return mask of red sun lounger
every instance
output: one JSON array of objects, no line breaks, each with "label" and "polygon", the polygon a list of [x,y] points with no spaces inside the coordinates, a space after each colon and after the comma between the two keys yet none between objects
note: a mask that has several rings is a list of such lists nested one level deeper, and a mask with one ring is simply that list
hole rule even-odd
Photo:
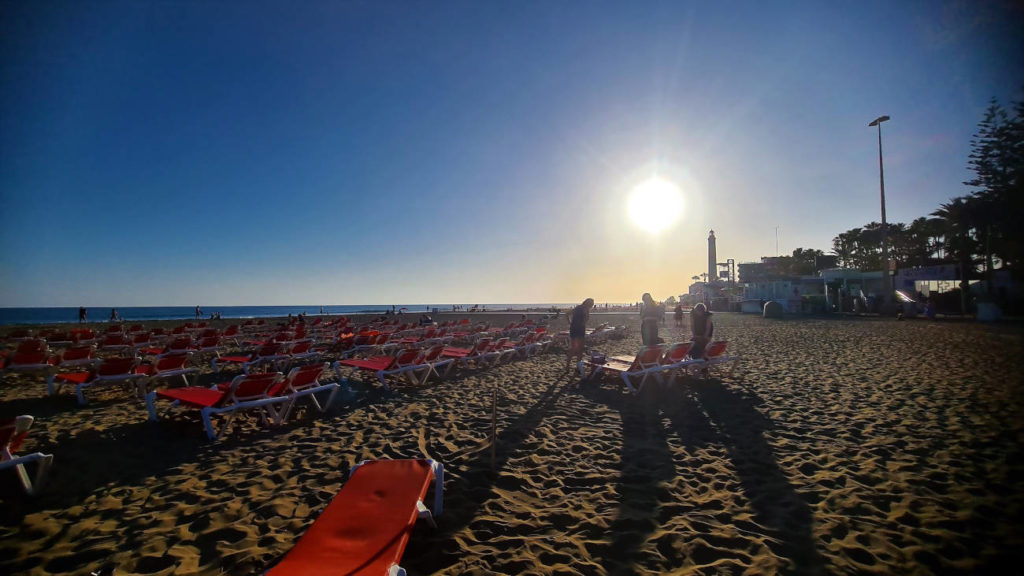
[{"label": "red sun lounger", "polygon": [[418,518],[425,518],[434,526],[433,517],[423,502],[432,481],[435,487],[434,516],[441,516],[443,501],[443,465],[432,460],[377,460],[363,462],[354,468],[342,489],[295,546],[278,565],[267,572],[267,576],[309,575],[332,574],[350,576],[396,576],[405,574],[399,563],[412,530]]},{"label": "red sun lounger", "polygon": [[[230,428],[232,422],[237,413],[247,410],[257,410],[263,424],[270,425],[278,416],[279,410],[274,405],[283,407],[288,401],[287,397],[275,395],[282,390],[279,384],[284,377],[279,373],[261,373],[236,376],[231,382],[209,388],[195,386],[183,388],[153,391],[146,395],[147,410],[152,421],[159,420],[155,403],[157,399],[169,400],[174,405],[181,405],[200,410],[204,428],[209,439],[214,440]],[[226,419],[221,425],[219,431],[215,428],[212,417],[227,413]]]},{"label": "red sun lounger", "polygon": [[[15,457],[14,452],[18,449],[27,435],[34,420],[32,416],[23,415],[12,419],[0,419],[0,469],[14,468],[26,493],[31,495],[41,488],[53,459],[53,454],[34,453]],[[37,466],[34,482],[25,469],[25,463],[36,462]]]},{"label": "red sun lounger", "polygon": [[[660,361],[665,350],[665,345],[660,344],[641,347],[635,357],[621,356],[610,357],[601,359],[585,358],[577,364],[582,381],[604,374],[620,377],[631,394],[635,395],[639,394],[647,380],[660,368]],[[588,376],[586,370],[587,366],[591,368],[591,372]],[[639,381],[635,387],[633,380],[639,377]]]}]

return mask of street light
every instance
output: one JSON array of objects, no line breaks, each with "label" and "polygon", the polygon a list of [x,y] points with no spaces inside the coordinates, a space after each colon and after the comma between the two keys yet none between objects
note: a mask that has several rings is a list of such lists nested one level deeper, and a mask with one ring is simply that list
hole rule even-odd
[{"label": "street light", "polygon": [[883,278],[883,302],[891,296],[891,291],[889,287],[889,264],[887,250],[887,233],[886,210],[884,187],[884,174],[882,158],[882,147],[881,124],[891,118],[887,115],[883,115],[869,123],[869,127],[878,127],[879,159],[880,181],[881,213],[882,242]]}]

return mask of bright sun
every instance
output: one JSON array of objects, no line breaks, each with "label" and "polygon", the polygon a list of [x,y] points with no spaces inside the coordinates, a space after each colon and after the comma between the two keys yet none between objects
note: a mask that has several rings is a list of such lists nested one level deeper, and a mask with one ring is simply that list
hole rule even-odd
[{"label": "bright sun", "polygon": [[652,233],[657,233],[663,231],[675,222],[682,213],[682,197],[679,188],[672,183],[657,177],[652,177],[642,183],[634,189],[629,199],[629,212],[632,219],[638,226]]}]

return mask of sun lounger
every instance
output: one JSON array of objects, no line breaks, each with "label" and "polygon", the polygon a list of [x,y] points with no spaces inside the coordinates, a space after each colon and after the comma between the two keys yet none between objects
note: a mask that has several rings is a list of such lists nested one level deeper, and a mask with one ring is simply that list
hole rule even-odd
[{"label": "sun lounger", "polygon": [[48,394],[52,396],[56,393],[54,385],[54,379],[60,371],[65,369],[86,367],[91,369],[97,366],[101,361],[95,357],[96,349],[94,345],[73,345],[63,350],[61,354],[57,356],[53,371],[49,375],[46,381]]},{"label": "sun lounger", "polygon": [[[277,395],[287,396],[289,400],[280,414],[279,421],[283,423],[287,420],[295,405],[300,398],[307,397],[320,413],[324,412],[329,408],[341,386],[337,382],[321,383],[320,378],[330,365],[325,362],[320,364],[315,364],[293,368],[287,375],[282,384],[282,390]],[[330,393],[322,405],[316,397],[316,393],[330,390]]]},{"label": "sun lounger", "polygon": [[[147,410],[152,421],[159,420],[155,404],[157,399],[164,399],[172,402],[171,406],[182,405],[200,410],[204,428],[209,439],[215,439],[228,430],[237,413],[248,410],[255,410],[259,413],[261,421],[264,425],[270,425],[278,416],[289,400],[286,396],[277,395],[284,389],[280,385],[283,376],[279,373],[263,373],[261,374],[243,374],[235,377],[231,382],[211,388],[195,387],[153,391],[146,395]],[[227,419],[221,426],[219,432],[214,426],[212,417],[221,414],[227,414]]]},{"label": "sun lounger", "polygon": [[[404,576],[406,572],[398,565],[417,519],[424,518],[434,527],[434,517],[442,515],[443,499],[443,465],[432,460],[376,460],[363,462],[352,469],[348,481],[297,543],[274,568],[265,573],[269,576],[328,574],[391,576]],[[433,515],[423,502],[432,482],[436,491]]]},{"label": "sun lounger", "polygon": [[[586,380],[604,374],[619,376],[629,391],[635,395],[639,394],[649,377],[653,376],[660,367],[660,362],[665,350],[665,346],[660,344],[642,347],[634,357],[620,356],[606,358],[594,356],[586,357],[577,364],[582,379]],[[592,370],[588,376],[586,371],[588,367]]]},{"label": "sun lounger", "polygon": [[725,352],[728,344],[728,340],[718,340],[708,344],[705,350],[703,359],[698,359],[692,367],[701,369],[704,375],[708,375],[712,369],[727,365],[731,366],[728,374],[732,375],[739,363],[740,357],[736,355],[726,355]]},{"label": "sun lounger", "polygon": [[192,357],[192,352],[173,352],[155,357],[152,362],[140,364],[136,369],[136,373],[145,375],[146,379],[139,380],[140,396],[144,396],[148,385],[153,382],[181,376],[185,386],[189,386],[188,375],[198,373],[198,368],[186,366]]},{"label": "sun lounger", "polygon": [[110,357],[102,360],[94,369],[87,371],[57,374],[54,378],[57,393],[64,384],[74,384],[79,405],[87,404],[84,392],[88,388],[101,385],[121,384],[137,388],[137,382],[147,377],[143,374],[134,372],[139,363],[139,359],[134,357]]},{"label": "sun lounger", "polygon": [[692,342],[683,342],[670,345],[665,351],[659,361],[659,366],[651,372],[660,382],[664,382],[666,377],[670,383],[681,373],[684,374],[688,373],[689,369],[702,363],[700,360],[694,359],[689,357],[689,352],[692,346]]},{"label": "sun lounger", "polygon": [[288,360],[288,356],[282,352],[282,344],[275,342],[271,342],[261,346],[253,353],[249,355],[224,356],[212,358],[211,365],[214,371],[218,371],[222,369],[225,364],[240,364],[244,373],[248,374],[253,367],[259,367],[265,365],[270,365],[275,368],[278,363]]},{"label": "sun lounger", "polygon": [[397,356],[378,356],[362,359],[342,359],[334,363],[334,369],[340,380],[347,380],[353,371],[343,372],[346,368],[375,374],[378,380],[387,391],[391,390],[386,377],[397,375],[401,375],[414,385],[424,383],[431,372],[431,366],[422,362],[424,351],[415,349],[400,351]]},{"label": "sun lounger", "polygon": [[52,357],[46,341],[41,339],[25,339],[20,342],[15,350],[4,361],[1,375],[6,375],[10,373],[40,373],[51,375],[55,370],[56,357]]},{"label": "sun lounger", "polygon": [[[36,493],[42,487],[53,459],[52,454],[34,453],[15,457],[14,452],[18,449],[27,435],[34,420],[32,416],[23,415],[10,419],[0,419],[0,470],[11,468],[15,469],[20,482],[27,494],[31,495]],[[37,463],[36,473],[32,479],[26,470],[25,465],[33,462]]]}]

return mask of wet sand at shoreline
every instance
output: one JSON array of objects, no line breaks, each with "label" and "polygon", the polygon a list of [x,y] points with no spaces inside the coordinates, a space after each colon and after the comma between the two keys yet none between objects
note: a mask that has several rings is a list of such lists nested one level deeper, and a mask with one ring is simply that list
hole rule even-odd
[{"label": "wet sand at shoreline", "polygon": [[[716,336],[730,340],[730,352],[744,357],[737,375],[683,381],[631,397],[615,379],[581,384],[564,373],[565,355],[556,352],[483,370],[470,369],[426,387],[386,394],[376,385],[356,382],[326,415],[309,414],[280,428],[237,427],[221,441],[208,442],[196,417],[148,422],[144,405],[113,389],[80,408],[70,393],[48,398],[40,377],[8,376],[0,384],[0,415],[33,414],[37,420],[22,452],[42,451],[56,455],[50,482],[39,497],[26,498],[9,475],[0,478],[0,572],[38,574],[261,574],[288,551],[344,483],[349,467],[363,459],[431,457],[446,465],[445,512],[436,531],[418,525],[401,564],[412,574],[806,574],[981,573],[1017,563],[1024,548],[1024,418],[1020,354],[1023,349],[1021,326],[876,318],[790,318],[779,322],[735,314],[715,314]],[[600,313],[591,322],[629,323],[628,338],[594,346],[607,353],[632,354],[639,344],[638,317]],[[491,469],[490,406],[493,389],[499,389],[495,471]],[[661,335],[670,343],[683,337],[670,315]],[[509,316],[455,314],[505,324]],[[566,328],[564,314],[550,325],[553,331]]]}]

